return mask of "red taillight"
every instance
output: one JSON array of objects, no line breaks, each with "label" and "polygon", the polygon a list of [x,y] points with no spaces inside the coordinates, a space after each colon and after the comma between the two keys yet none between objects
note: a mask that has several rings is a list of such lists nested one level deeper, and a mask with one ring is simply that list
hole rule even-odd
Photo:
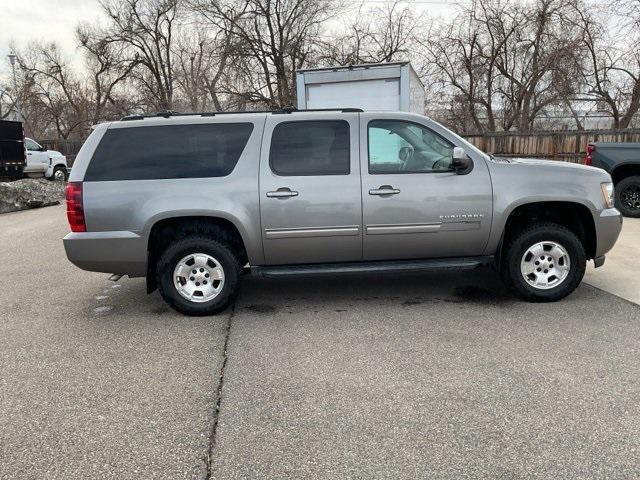
[{"label": "red taillight", "polygon": [[66,194],[67,216],[70,227],[72,232],[86,232],[86,227],[83,206],[83,190],[81,182],[68,182],[66,189]]},{"label": "red taillight", "polygon": [[588,144],[587,149],[587,154],[585,158],[585,165],[591,166],[593,163],[593,158],[592,154],[596,151],[596,146],[592,144]]}]

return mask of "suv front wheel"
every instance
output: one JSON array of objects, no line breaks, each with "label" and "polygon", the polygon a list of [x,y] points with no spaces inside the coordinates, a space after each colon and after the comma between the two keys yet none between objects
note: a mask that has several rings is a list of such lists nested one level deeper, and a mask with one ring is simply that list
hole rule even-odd
[{"label": "suv front wheel", "polygon": [[164,300],[173,308],[179,312],[188,315],[213,315],[225,309],[237,294],[240,271],[239,261],[233,251],[226,245],[208,237],[198,236],[192,236],[173,242],[161,256],[158,262],[156,271],[158,288]]},{"label": "suv front wheel", "polygon": [[522,230],[514,235],[506,247],[503,268],[503,276],[506,282],[518,295],[526,300],[536,302],[547,302],[560,300],[574,291],[583,279],[586,266],[586,257],[584,247],[578,237],[572,232],[561,225],[550,223],[543,223]]}]

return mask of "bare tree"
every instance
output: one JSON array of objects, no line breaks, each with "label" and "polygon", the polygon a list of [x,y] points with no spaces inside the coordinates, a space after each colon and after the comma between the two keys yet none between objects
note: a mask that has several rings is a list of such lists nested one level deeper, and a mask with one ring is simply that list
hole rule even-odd
[{"label": "bare tree", "polygon": [[330,63],[344,65],[367,63],[379,63],[408,60],[411,55],[411,51],[417,28],[423,19],[421,15],[415,16],[409,7],[398,0],[381,7],[365,10],[365,4],[361,3],[355,15],[354,22],[346,26],[346,32],[340,35],[333,41],[327,43],[327,53],[322,55],[321,60]]},{"label": "bare tree", "polygon": [[613,0],[611,5],[613,13],[624,20],[625,27],[636,29],[632,33],[632,41],[637,44],[640,39],[637,34],[640,27],[640,0]]},{"label": "bare tree", "polygon": [[101,0],[101,5],[109,20],[109,25],[102,41],[107,45],[116,45],[127,53],[130,64],[134,67],[131,71],[136,80],[145,90],[153,107],[160,110],[171,110],[173,106],[175,71],[173,63],[173,52],[176,30],[176,23],[179,7],[179,0]]},{"label": "bare tree", "polygon": [[477,131],[498,129],[528,131],[534,127],[537,118],[550,108],[556,108],[577,90],[581,61],[581,33],[568,18],[573,12],[568,1],[560,0],[540,0],[530,3],[495,0],[477,0],[461,11],[452,23],[443,26],[429,38],[420,40],[426,51],[427,61],[436,67],[434,74],[440,77],[443,92],[452,91],[452,101],[464,101],[467,121],[462,124],[467,129],[470,122]]},{"label": "bare tree", "polygon": [[516,29],[509,42],[506,42],[496,64],[497,69],[504,80],[499,90],[505,100],[503,128],[508,131],[513,126],[520,131],[528,131],[534,128],[536,118],[548,108],[561,104],[562,100],[575,94],[579,83],[570,79],[578,79],[582,68],[582,32],[574,28],[570,19],[573,9],[569,8],[572,3],[565,0],[537,0],[532,7],[523,9],[522,15],[531,22],[522,21],[523,28]]},{"label": "bare tree", "polygon": [[175,55],[176,75],[176,81],[188,109],[192,111],[203,111],[212,106],[215,111],[223,110],[229,100],[223,93],[228,90],[224,83],[229,77],[229,69],[234,68],[235,58],[233,54],[233,38],[223,31],[217,31],[213,36],[210,32],[200,28],[184,32],[179,41]]},{"label": "bare tree", "polygon": [[[78,32],[79,44],[85,52],[86,70],[79,73],[73,69],[55,43],[45,44],[33,43],[26,50],[19,52],[18,59],[21,73],[23,97],[21,101],[27,129],[41,136],[45,136],[50,128],[54,128],[56,136],[60,138],[84,138],[89,132],[91,125],[119,116],[126,112],[125,101],[116,95],[116,88],[125,81],[131,70],[131,65],[121,60],[108,43],[103,42],[94,31],[88,28],[81,28]],[[47,123],[42,124],[42,119],[49,119]]]},{"label": "bare tree", "polygon": [[[458,130],[484,131],[507,130],[527,131],[554,124],[548,119],[560,112],[573,118],[578,129],[583,129],[585,97],[594,105],[604,106],[616,128],[632,126],[640,108],[640,0],[612,0],[605,13],[616,18],[617,32],[607,31],[607,18],[586,2],[604,0],[462,0],[454,17],[437,21],[412,13],[410,6],[397,0],[380,5],[362,1],[354,6],[323,0],[100,0],[108,20],[104,27],[82,24],[75,32],[86,66],[75,70],[56,44],[33,44],[19,54],[19,87],[16,93],[10,85],[0,86],[0,118],[9,117],[19,96],[27,130],[36,136],[85,137],[91,124],[140,111],[274,108],[296,103],[295,70],[317,66],[412,61],[427,86],[428,110]],[[342,13],[346,23],[326,22]]]},{"label": "bare tree", "polygon": [[450,108],[459,112],[461,121],[458,126],[467,131],[472,127],[478,131],[495,131],[497,127],[495,108],[501,108],[498,81],[499,71],[497,65],[506,47],[518,29],[522,28],[522,18],[514,5],[483,1],[462,10],[451,23],[443,25],[428,37],[419,39],[419,43],[425,48],[426,62],[434,66],[431,73],[439,78],[443,93],[449,89],[453,89]]},{"label": "bare tree", "polygon": [[124,113],[122,106],[125,102],[117,94],[117,90],[127,79],[135,67],[135,63],[128,61],[124,47],[107,41],[103,31],[88,25],[81,25],[76,29],[76,34],[80,47],[84,50],[87,70],[86,89],[91,98],[91,103],[87,120],[89,124],[94,124]]},{"label": "bare tree", "polygon": [[637,28],[640,23],[640,2],[634,1],[615,2],[616,11],[620,11],[623,4],[630,8],[625,10],[627,23],[620,22],[626,29],[624,41],[614,38],[604,25],[595,15],[580,8],[576,8],[579,24],[584,34],[583,41],[589,66],[582,72],[587,94],[606,108],[607,113],[611,115],[613,129],[628,128],[640,109],[640,56],[639,45],[640,37],[637,32]]},{"label": "bare tree", "polygon": [[240,98],[243,103],[250,105],[265,105],[271,107],[278,107],[295,103],[295,70],[306,65],[321,43],[321,24],[330,17],[332,10],[330,0],[192,0],[191,4],[216,30],[224,33],[232,44],[239,47],[233,49],[233,55],[237,58],[236,70],[233,74],[233,82],[226,85],[226,93]]},{"label": "bare tree", "polygon": [[15,108],[16,104],[15,97],[16,97],[15,92],[12,92],[12,88],[4,84],[0,84],[0,119],[8,119],[10,116],[15,115]]},{"label": "bare tree", "polygon": [[24,97],[30,98],[31,102],[22,102],[28,107],[37,108],[32,115],[29,108],[22,114],[29,130],[36,131],[34,121],[38,113],[51,121],[45,127],[53,126],[58,137],[67,139],[75,131],[81,129],[86,119],[86,114],[89,101],[79,79],[74,75],[62,54],[58,45],[54,43],[46,44],[32,43],[26,51],[18,52],[18,63],[23,74],[24,83],[22,88],[29,94]]}]

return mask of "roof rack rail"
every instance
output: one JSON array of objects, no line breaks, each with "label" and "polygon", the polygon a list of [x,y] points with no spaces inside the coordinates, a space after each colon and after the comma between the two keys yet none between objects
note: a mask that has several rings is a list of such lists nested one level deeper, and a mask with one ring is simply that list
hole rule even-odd
[{"label": "roof rack rail", "polygon": [[142,115],[128,115],[121,118],[122,121],[137,120],[143,120],[145,117]]},{"label": "roof rack rail", "polygon": [[167,110],[168,111],[161,111],[156,113],[155,116],[157,117],[161,117],[168,118],[172,116],[183,115],[179,112],[175,111],[171,111]]},{"label": "roof rack rail", "polygon": [[172,111],[164,111],[151,115],[129,115],[121,118],[122,121],[141,120],[148,118],[155,118],[159,117],[166,118],[188,116],[192,116],[211,117],[219,115],[247,114],[254,113],[286,114],[310,112],[328,112],[337,111],[345,113],[360,113],[365,111],[359,108],[337,108],[315,109],[308,109],[298,110],[291,106],[286,106],[281,109],[275,110],[241,111],[225,111],[203,112],[184,113]]},{"label": "roof rack rail", "polygon": [[305,109],[299,110],[292,106],[286,106],[281,109],[270,112],[276,114],[289,114],[298,112],[302,113],[307,112],[328,112],[337,111],[345,113],[361,113],[365,110],[358,108],[333,108],[311,109]]}]

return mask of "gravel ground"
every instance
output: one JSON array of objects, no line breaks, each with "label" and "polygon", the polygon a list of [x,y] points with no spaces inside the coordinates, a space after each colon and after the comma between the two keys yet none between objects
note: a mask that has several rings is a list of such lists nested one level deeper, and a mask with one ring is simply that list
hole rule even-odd
[{"label": "gravel ground", "polygon": [[53,205],[60,203],[64,199],[66,183],[59,181],[50,181],[43,178],[27,178],[10,182],[0,182],[0,214],[5,213]]}]

